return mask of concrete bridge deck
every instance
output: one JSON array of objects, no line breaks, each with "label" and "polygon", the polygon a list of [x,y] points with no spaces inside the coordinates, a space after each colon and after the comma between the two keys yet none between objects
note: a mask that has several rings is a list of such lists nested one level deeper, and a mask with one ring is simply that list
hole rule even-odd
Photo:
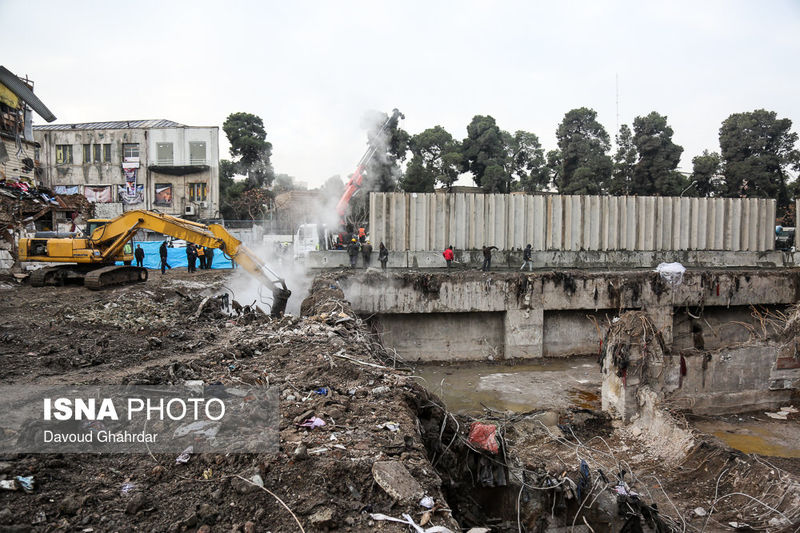
[{"label": "concrete bridge deck", "polygon": [[706,350],[735,340],[746,341],[750,331],[745,327],[730,327],[731,323],[752,323],[752,306],[783,306],[800,301],[800,269],[790,268],[762,269],[696,269],[687,271],[680,286],[672,287],[652,270],[562,270],[525,273],[502,271],[422,272],[418,271],[388,272],[344,271],[334,276],[356,312],[371,317],[388,342],[405,358],[427,360],[471,360],[489,358],[528,358],[595,354],[609,321],[623,310],[645,309],[658,326],[666,343],[676,348],[691,347],[697,340],[693,330],[700,328]]}]

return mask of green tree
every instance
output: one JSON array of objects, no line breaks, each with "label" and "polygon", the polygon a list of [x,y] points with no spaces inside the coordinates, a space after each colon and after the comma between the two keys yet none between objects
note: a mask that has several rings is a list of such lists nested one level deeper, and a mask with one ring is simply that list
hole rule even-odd
[{"label": "green tree", "polygon": [[555,184],[561,194],[600,194],[605,190],[612,173],[612,160],[607,154],[610,147],[609,135],[601,124],[596,119],[596,111],[583,107],[567,112],[556,132],[560,154],[561,167],[558,172],[559,178]]},{"label": "green tree", "polygon": [[505,171],[509,180],[509,190],[513,188],[523,190],[528,193],[542,191],[548,186],[549,178],[544,151],[538,138],[534,133],[518,130],[513,136],[507,132],[503,131],[503,138],[506,150]]},{"label": "green tree", "polygon": [[558,150],[549,150],[546,155],[546,169],[548,174],[549,182],[558,185],[562,180],[562,172],[563,166],[561,156],[561,152]]},{"label": "green tree", "polygon": [[223,129],[230,144],[230,155],[234,157],[238,172],[247,176],[247,189],[271,185],[274,178],[274,172],[270,161],[272,150],[272,144],[265,140],[267,135],[261,118],[253,114],[242,112],[237,112],[228,116],[223,125]]},{"label": "green tree", "polygon": [[696,183],[694,187],[698,195],[707,197],[710,196],[717,196],[720,192],[722,186],[721,179],[719,172],[721,165],[720,155],[714,152],[704,150],[702,155],[696,156],[692,159],[693,169],[691,179]]},{"label": "green tree", "polygon": [[421,156],[413,155],[406,169],[405,173],[399,182],[400,188],[406,192],[433,192],[435,188],[435,174],[424,166]]},{"label": "green tree", "polygon": [[790,166],[800,171],[800,155],[795,147],[798,137],[797,133],[791,132],[792,121],[788,118],[778,119],[775,112],[760,109],[750,112],[732,114],[723,122],[719,134],[724,181],[722,185],[722,193],[726,196],[742,196],[776,198],[779,208],[784,209],[790,203],[787,170]]},{"label": "green tree", "polygon": [[220,213],[223,218],[229,220],[243,219],[243,215],[237,211],[238,200],[245,189],[245,184],[244,180],[236,180],[235,177],[237,173],[237,165],[231,161],[222,159],[219,163],[220,189]]},{"label": "green tree", "polygon": [[633,125],[634,133],[633,142],[639,155],[639,159],[634,168],[630,193],[638,195],[653,195],[678,196],[687,185],[687,179],[677,171],[683,148],[672,141],[673,129],[667,125],[667,117],[651,111],[647,116],[635,118]]},{"label": "green tree", "polygon": [[[494,118],[490,116],[475,115],[467,128],[467,137],[463,140],[461,150],[462,157],[461,170],[472,174],[474,182],[488,192],[509,192],[510,178],[506,175],[499,175],[505,173],[504,166],[507,155],[503,133],[497,125]],[[491,174],[487,178],[487,171],[491,168]]]},{"label": "green tree", "polygon": [[[368,145],[375,149],[375,154],[367,164],[365,180],[362,186],[365,192],[377,191],[386,192],[395,190],[397,182],[401,175],[400,163],[406,159],[410,138],[409,133],[399,127],[399,120],[406,117],[395,108],[391,117],[384,113],[375,113],[367,118],[369,126],[368,133]],[[385,128],[381,129],[385,123]]]},{"label": "green tree", "polygon": [[630,194],[633,177],[634,167],[638,158],[638,153],[636,147],[633,142],[633,133],[628,125],[623,124],[620,129],[615,139],[616,140],[617,150],[613,158],[613,171],[611,180],[608,188],[608,192],[613,195],[626,195]]},{"label": "green tree", "polygon": [[459,171],[458,165],[462,158],[460,151],[460,146],[442,126],[435,126],[411,137],[409,146],[412,156],[400,185],[407,192],[432,192],[437,182],[449,188],[458,179]]}]

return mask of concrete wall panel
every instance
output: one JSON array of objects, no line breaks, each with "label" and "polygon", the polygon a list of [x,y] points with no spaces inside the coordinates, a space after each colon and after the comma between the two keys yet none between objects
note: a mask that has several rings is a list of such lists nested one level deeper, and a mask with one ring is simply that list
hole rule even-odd
[{"label": "concrete wall panel", "polygon": [[373,193],[370,198],[370,229],[372,240],[386,242],[390,249],[416,251],[440,250],[451,244],[459,250],[473,250],[485,245],[496,245],[502,250],[520,250],[530,243],[535,251],[610,251],[617,250],[660,251],[683,250],[769,251],[774,249],[775,200],[762,199],[586,196],[416,193]]}]

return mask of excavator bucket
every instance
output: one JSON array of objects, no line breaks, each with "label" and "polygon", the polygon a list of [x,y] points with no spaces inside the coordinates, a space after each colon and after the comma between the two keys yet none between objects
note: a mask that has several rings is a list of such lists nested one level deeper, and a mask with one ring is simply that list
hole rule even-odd
[{"label": "excavator bucket", "polygon": [[287,306],[288,300],[292,292],[288,289],[275,287],[273,290],[273,301],[271,309],[271,316],[275,317],[279,317],[284,314]]}]

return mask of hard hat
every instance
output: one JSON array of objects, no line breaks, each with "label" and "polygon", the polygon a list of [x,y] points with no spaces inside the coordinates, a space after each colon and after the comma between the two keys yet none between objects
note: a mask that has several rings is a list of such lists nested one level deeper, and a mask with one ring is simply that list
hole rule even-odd
[{"label": "hard hat", "polygon": [[351,242],[356,242],[356,239],[354,238],[352,238]]}]

